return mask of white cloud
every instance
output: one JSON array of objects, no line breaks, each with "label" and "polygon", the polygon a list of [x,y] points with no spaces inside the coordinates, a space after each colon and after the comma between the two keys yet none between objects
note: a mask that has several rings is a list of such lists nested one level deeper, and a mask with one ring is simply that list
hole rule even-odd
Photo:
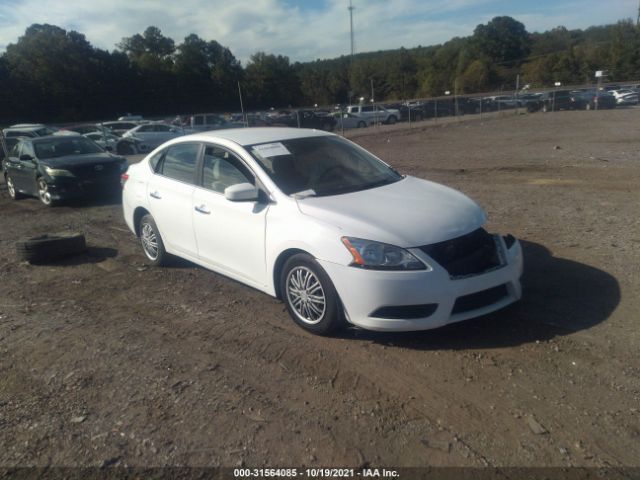
[{"label": "white cloud", "polygon": [[[213,38],[230,49],[243,63],[257,50],[286,55],[293,60],[303,61],[338,56],[349,52],[349,20],[346,0],[327,0],[322,8],[306,9],[291,2],[287,5],[281,0],[136,0],[47,0],[11,0],[0,12],[0,49],[17,40],[32,23],[48,23],[81,31],[94,46],[111,50],[123,37],[142,32],[148,25],[155,25],[179,44],[187,34],[194,33],[208,40]],[[493,16],[493,0],[354,0],[355,9],[356,52],[441,43],[455,36],[470,35],[477,24],[485,22]],[[556,3],[545,15],[536,10],[537,2],[531,2],[531,12],[523,12],[522,3],[516,5],[514,16],[524,22],[529,30],[540,30],[563,24],[572,27],[584,27],[592,23],[612,21],[634,12],[636,0],[618,0],[616,5],[603,3],[599,0],[584,0],[577,5],[571,0]],[[482,14],[468,15],[468,9],[482,10]],[[510,11],[499,11],[494,15],[510,15]]]}]

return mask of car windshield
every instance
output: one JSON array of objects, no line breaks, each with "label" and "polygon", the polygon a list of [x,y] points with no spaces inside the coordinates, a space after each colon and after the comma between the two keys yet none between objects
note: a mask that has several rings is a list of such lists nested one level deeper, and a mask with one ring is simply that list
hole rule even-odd
[{"label": "car windshield", "polygon": [[288,195],[304,192],[310,195],[321,196],[349,193],[392,183],[400,180],[402,176],[367,152],[348,141],[336,136],[320,136],[286,140],[249,146],[248,149],[281,191]]},{"label": "car windshield", "polygon": [[53,138],[48,140],[44,140],[34,143],[36,157],[42,159],[54,158],[71,155],[78,155],[98,153],[103,153],[102,148],[93,142],[86,138],[78,136],[70,137]]}]

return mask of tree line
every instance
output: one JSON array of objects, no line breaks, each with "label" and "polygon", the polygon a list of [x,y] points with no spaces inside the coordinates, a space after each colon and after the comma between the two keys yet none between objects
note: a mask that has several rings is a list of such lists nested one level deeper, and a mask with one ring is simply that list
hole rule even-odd
[{"label": "tree line", "polygon": [[611,82],[640,78],[640,28],[629,19],[614,24],[573,30],[560,27],[541,33],[529,33],[523,24],[510,17],[496,17],[486,24],[478,25],[471,36],[454,38],[440,45],[364,53],[332,59],[292,63],[287,56],[256,52],[244,67],[228,48],[213,40],[205,40],[192,33],[179,44],[153,26],[121,41],[112,52],[93,47],[81,33],[46,24],[34,24],[0,56],[0,123],[6,124],[18,121],[50,121],[63,122],[114,118],[126,112],[139,113],[150,117],[185,113],[239,111],[238,86],[240,82],[246,110],[296,106],[345,104],[361,97],[370,98],[372,87],[376,102],[440,96],[449,91],[460,94],[514,89],[518,76],[521,83],[540,87],[551,86],[558,81],[567,84],[593,83],[595,70],[605,70]]}]

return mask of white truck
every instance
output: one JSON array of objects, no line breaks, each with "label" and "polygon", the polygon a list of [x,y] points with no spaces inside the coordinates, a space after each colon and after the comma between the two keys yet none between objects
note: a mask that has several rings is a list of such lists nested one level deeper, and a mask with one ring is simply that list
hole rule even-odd
[{"label": "white truck", "polygon": [[387,109],[381,106],[373,105],[352,105],[347,107],[347,113],[361,117],[369,124],[381,123],[388,124],[395,124],[400,118],[400,111],[395,109]]}]

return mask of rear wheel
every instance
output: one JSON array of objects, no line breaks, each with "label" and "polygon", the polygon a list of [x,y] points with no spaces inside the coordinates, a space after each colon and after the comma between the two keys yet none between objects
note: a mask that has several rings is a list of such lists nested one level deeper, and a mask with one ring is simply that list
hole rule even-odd
[{"label": "rear wheel", "polygon": [[284,265],[280,281],[280,293],[288,311],[295,323],[311,333],[322,335],[330,334],[339,328],[343,322],[341,305],[336,291],[329,277],[316,260],[306,254],[298,254],[289,258]]},{"label": "rear wheel", "polygon": [[397,122],[397,118],[393,115],[388,118],[387,123],[391,125],[395,124]]},{"label": "rear wheel", "polygon": [[168,255],[166,251],[160,234],[153,218],[149,213],[141,218],[139,228],[141,245],[146,256],[151,263],[156,266],[160,266],[165,263]]},{"label": "rear wheel", "polygon": [[367,126],[365,122],[363,121],[359,121],[357,125],[357,128],[365,128]]}]

